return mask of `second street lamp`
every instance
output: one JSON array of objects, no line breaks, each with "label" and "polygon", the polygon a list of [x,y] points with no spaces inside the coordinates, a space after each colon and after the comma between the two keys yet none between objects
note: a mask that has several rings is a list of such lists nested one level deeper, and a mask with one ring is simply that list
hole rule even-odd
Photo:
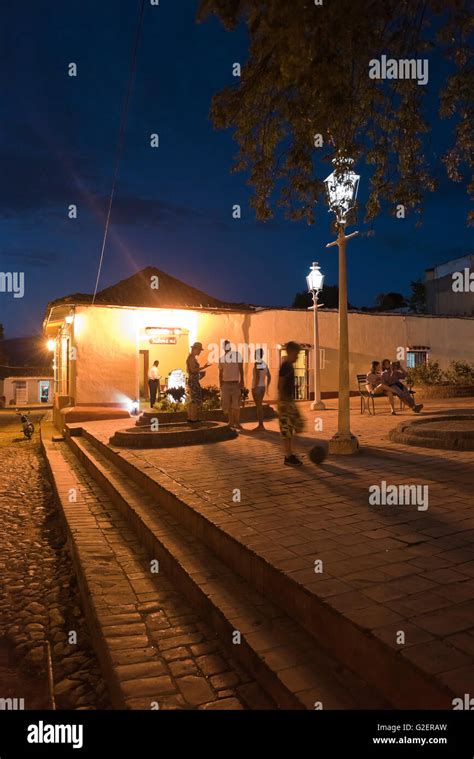
[{"label": "second street lamp", "polygon": [[329,442],[329,451],[336,454],[350,454],[358,451],[358,440],[350,431],[350,397],[347,295],[346,252],[346,241],[359,233],[355,232],[345,235],[346,216],[348,212],[354,205],[356,200],[360,177],[352,171],[353,160],[339,156],[332,161],[336,169],[326,178],[325,182],[330,210],[335,211],[338,228],[338,239],[330,243],[326,247],[337,245],[339,252],[339,308],[338,321],[339,343],[339,378],[338,401],[338,431]]},{"label": "second street lamp", "polygon": [[309,273],[306,278],[308,291],[312,296],[313,304],[314,348],[314,400],[311,406],[311,410],[324,410],[325,406],[321,399],[320,364],[319,330],[318,327],[318,300],[319,294],[323,287],[324,277],[317,262],[313,262]]}]

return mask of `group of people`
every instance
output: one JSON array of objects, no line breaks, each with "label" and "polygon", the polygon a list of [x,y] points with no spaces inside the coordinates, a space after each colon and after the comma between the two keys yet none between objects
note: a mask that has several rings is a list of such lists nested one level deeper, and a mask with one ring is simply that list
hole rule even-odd
[{"label": "group of people", "polygon": [[[293,452],[293,439],[295,434],[303,431],[304,423],[296,403],[294,394],[295,380],[294,366],[300,351],[300,346],[297,342],[289,341],[286,346],[287,357],[280,366],[278,382],[278,409],[279,425],[284,445],[284,465],[299,467],[303,463]],[[222,411],[227,415],[230,427],[235,430],[243,430],[240,420],[241,399],[244,386],[244,374],[242,354],[233,348],[230,341],[224,340],[223,351],[218,363]],[[418,414],[423,408],[423,404],[416,404],[410,391],[403,382],[408,375],[399,362],[385,359],[381,362],[374,360],[366,377],[366,389],[372,396],[387,395],[391,409],[391,414],[395,415],[395,397],[400,398],[401,402]],[[202,389],[200,383],[211,363],[199,364],[198,358],[204,349],[201,342],[194,342],[186,361],[188,381],[188,423],[193,424],[199,423],[203,402]],[[264,359],[264,350],[258,347],[255,351],[252,373],[252,396],[255,403],[258,423],[253,432],[265,430],[263,401],[272,379],[268,366]],[[150,402],[153,407],[159,385],[158,361],[155,361],[149,373]]]},{"label": "group of people", "polygon": [[[242,430],[240,419],[241,397],[244,386],[244,376],[242,355],[232,348],[231,342],[226,339],[223,343],[223,352],[219,359],[218,365],[222,409],[228,417],[230,427],[236,430]],[[192,345],[186,364],[188,376],[188,392],[189,396],[188,413],[188,421],[192,424],[200,421],[199,414],[202,407],[202,392],[200,381],[205,375],[205,370],[211,365],[207,362],[201,366],[196,358],[203,352],[202,343],[197,342]],[[265,430],[263,420],[263,400],[271,380],[271,374],[265,361],[263,349],[259,348],[255,351],[252,378],[252,396],[256,406],[258,425],[254,431]]]},{"label": "group of people", "polygon": [[374,396],[381,395],[386,395],[388,398],[392,415],[396,415],[395,406],[395,397],[400,398],[401,402],[413,410],[414,413],[419,413],[423,407],[423,404],[415,404],[413,397],[409,390],[403,382],[407,378],[407,373],[402,367],[400,361],[391,361],[385,358],[381,363],[377,360],[372,361],[371,368],[366,377],[366,388],[367,392]]},{"label": "group of people", "polygon": [[[279,370],[278,389],[278,410],[280,429],[284,444],[285,455],[284,460],[285,465],[297,467],[304,463],[293,453],[292,442],[294,434],[302,431],[304,426],[302,417],[295,402],[294,393],[295,379],[294,366],[301,348],[298,343],[290,341],[286,347],[287,355]],[[232,348],[230,341],[225,340],[223,344],[223,352],[219,359],[219,379],[221,394],[221,405],[224,412],[228,417],[230,426],[235,430],[243,430],[240,423],[241,391],[244,386],[243,360],[241,354]],[[205,371],[211,364],[199,364],[198,357],[203,351],[202,343],[196,341],[192,346],[186,364],[188,376],[188,421],[192,424],[199,422],[199,414],[202,407],[202,390],[199,382],[205,375]],[[271,381],[271,373],[264,359],[264,351],[260,348],[255,350],[252,374],[252,396],[255,403],[258,423],[253,432],[264,430],[263,400]]]}]

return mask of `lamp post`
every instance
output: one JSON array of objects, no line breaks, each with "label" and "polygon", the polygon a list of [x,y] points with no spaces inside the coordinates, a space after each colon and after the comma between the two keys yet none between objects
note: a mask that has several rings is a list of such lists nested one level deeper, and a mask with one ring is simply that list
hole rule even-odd
[{"label": "lamp post", "polygon": [[320,364],[320,357],[318,321],[318,296],[323,287],[324,277],[317,262],[313,262],[309,273],[306,278],[308,291],[312,295],[313,303],[314,348],[314,400],[311,406],[311,410],[325,410],[325,405],[321,399]]},{"label": "lamp post", "polygon": [[346,241],[358,234],[358,231],[345,235],[346,217],[349,210],[354,206],[357,196],[360,177],[352,169],[353,159],[338,157],[332,161],[336,169],[324,180],[326,188],[330,210],[335,213],[338,227],[338,235],[336,240],[330,243],[325,247],[338,246],[339,256],[339,311],[338,318],[339,350],[338,431],[329,442],[329,452],[337,454],[348,454],[355,453],[358,449],[358,440],[350,431],[350,393],[349,370],[349,354],[347,298]]}]

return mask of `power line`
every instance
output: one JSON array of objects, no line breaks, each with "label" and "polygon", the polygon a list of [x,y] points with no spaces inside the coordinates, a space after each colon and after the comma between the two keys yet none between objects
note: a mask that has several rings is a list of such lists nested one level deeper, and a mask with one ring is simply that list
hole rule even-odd
[{"label": "power line", "polygon": [[138,52],[144,13],[145,0],[141,0],[140,5],[139,18],[137,26],[131,60],[124,104],[120,124],[113,177],[104,232],[97,276],[92,302],[95,302],[103,261],[108,234],[109,227],[113,202],[118,176],[119,168],[124,146],[125,132],[127,118],[135,74]]}]

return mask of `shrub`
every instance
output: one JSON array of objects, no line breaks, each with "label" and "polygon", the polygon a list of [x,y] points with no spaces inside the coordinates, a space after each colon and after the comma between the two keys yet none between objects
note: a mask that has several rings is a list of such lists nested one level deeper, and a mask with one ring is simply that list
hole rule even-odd
[{"label": "shrub", "polygon": [[474,385],[474,364],[460,361],[452,361],[445,373],[446,380],[451,384],[460,385]]},{"label": "shrub", "polygon": [[185,395],[185,387],[183,386],[172,388],[167,388],[167,395],[170,395],[176,403],[182,403]]},{"label": "shrub", "polygon": [[204,409],[209,410],[217,409],[221,407],[220,392],[219,388],[214,385],[209,385],[211,386],[202,387],[202,391],[203,405]]},{"label": "shrub", "polygon": [[420,364],[413,368],[408,369],[408,379],[415,384],[422,384],[429,385],[441,383],[444,378],[443,372],[440,368],[438,362],[430,362],[426,363]]},{"label": "shrub", "polygon": [[185,403],[176,402],[169,400],[166,396],[159,401],[155,404],[154,408],[159,411],[164,412],[176,412],[185,410]]}]

